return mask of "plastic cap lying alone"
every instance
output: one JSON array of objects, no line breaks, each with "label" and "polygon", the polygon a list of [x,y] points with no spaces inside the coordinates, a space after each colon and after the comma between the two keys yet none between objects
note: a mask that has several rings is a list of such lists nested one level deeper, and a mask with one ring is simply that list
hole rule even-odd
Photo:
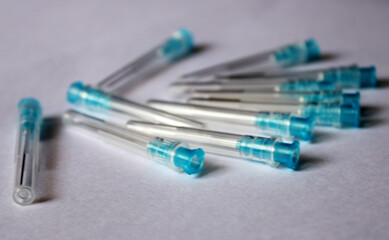
[{"label": "plastic cap lying alone", "polygon": [[193,34],[188,30],[183,28],[174,32],[171,38],[168,39],[158,50],[161,55],[167,59],[167,60],[172,61],[176,60],[186,55],[190,52],[191,52],[194,46]]},{"label": "plastic cap lying alone", "polygon": [[19,121],[18,138],[16,147],[15,162],[15,178],[13,194],[13,198],[16,203],[22,205],[29,205],[35,200],[35,185],[38,162],[40,128],[42,117],[42,108],[39,102],[33,98],[25,98],[20,101],[18,105],[19,115]]}]

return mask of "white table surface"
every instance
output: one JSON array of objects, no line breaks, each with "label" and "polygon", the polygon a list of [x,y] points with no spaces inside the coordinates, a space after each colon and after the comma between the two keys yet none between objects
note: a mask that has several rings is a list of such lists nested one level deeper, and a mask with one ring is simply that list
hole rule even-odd
[{"label": "white table surface", "polygon": [[[389,1],[208,1],[96,1],[4,1],[0,2],[0,113],[1,119],[0,140],[0,240],[15,239],[389,239],[389,129],[388,125],[389,29]],[[332,66],[344,64],[376,65],[380,82],[377,90],[362,90],[362,105],[367,116],[361,129],[323,129],[313,143],[302,145],[302,169],[296,172],[268,167],[264,165],[218,157],[208,157],[203,174],[197,177],[180,174],[140,157],[64,128],[58,129],[41,143],[41,171],[39,178],[40,200],[31,206],[21,207],[12,202],[13,167],[18,101],[24,97],[36,97],[42,102],[45,117],[55,122],[68,107],[65,96],[68,85],[78,79],[94,83],[149,49],[176,29],[184,25],[195,33],[196,40],[205,50],[181,61],[157,76],[139,85],[127,94],[128,98],[144,102],[150,98],[168,99],[168,84],[184,73],[216,63],[269,49],[298,40],[315,37],[329,59],[312,66]]]}]

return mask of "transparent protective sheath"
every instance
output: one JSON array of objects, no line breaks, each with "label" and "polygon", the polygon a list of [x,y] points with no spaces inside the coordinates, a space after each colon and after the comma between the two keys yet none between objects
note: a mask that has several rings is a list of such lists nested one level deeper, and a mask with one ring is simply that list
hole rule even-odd
[{"label": "transparent protective sheath", "polygon": [[39,150],[39,146],[40,130],[42,118],[42,109],[40,103],[36,100],[32,98],[21,99],[18,106],[19,110],[19,122],[17,140],[15,158],[15,173],[13,199],[17,204],[24,205],[29,205],[35,200],[35,185],[37,174],[39,159],[38,160]]},{"label": "transparent protective sheath", "polygon": [[294,79],[303,79],[320,80],[333,81],[336,89],[354,89],[371,87],[375,87],[377,81],[376,74],[376,70],[374,66],[366,67],[359,67],[355,64],[350,66],[346,66],[334,68],[321,69],[305,71],[278,70],[270,71],[252,72],[229,74],[220,74],[214,78],[221,80],[244,80],[253,79],[266,81],[281,79],[279,78]]},{"label": "transparent protective sheath", "polygon": [[161,125],[141,122],[135,122],[129,121],[127,124],[127,128],[147,134],[151,135],[155,135],[181,141],[191,142],[199,145],[208,152],[216,154],[242,158],[262,162],[274,167],[279,165],[281,163],[288,167],[288,168],[295,169],[299,160],[299,143],[295,141],[291,143],[285,143],[276,138],[266,138],[250,136],[246,136],[200,129]]},{"label": "transparent protective sheath", "polygon": [[249,101],[253,102],[270,103],[279,103],[290,104],[307,103],[311,102],[318,103],[322,102],[331,103],[342,103],[359,104],[360,100],[360,92],[343,92],[339,90],[337,91],[330,91],[294,92],[265,92],[249,90],[240,90],[234,91],[230,90],[222,91],[198,91],[190,93],[190,97],[194,99],[210,99],[233,100]]},{"label": "transparent protective sheath", "polygon": [[298,64],[309,61],[315,59],[319,57],[320,53],[319,47],[315,40],[311,39],[301,42],[289,45],[270,51],[253,55],[236,60],[220,64],[200,70],[186,74],[181,77],[183,79],[195,79],[224,72],[229,72],[234,71],[252,66],[256,66],[260,67],[264,69],[275,67],[280,67]]},{"label": "transparent protective sheath", "polygon": [[136,153],[150,158],[168,167],[177,171],[183,171],[189,174],[197,174],[201,169],[204,162],[204,151],[201,149],[189,149],[187,145],[180,142],[173,142],[165,140],[161,138],[149,137],[117,125],[112,124],[96,118],[71,110],[65,113],[63,117],[65,123],[79,128],[87,132],[98,134],[100,136],[105,140],[109,142],[132,151]]},{"label": "transparent protective sheath", "polygon": [[174,95],[180,95],[189,93],[197,91],[240,91],[245,90],[266,92],[270,92],[299,91],[325,91],[323,90],[331,91],[335,90],[335,85],[333,81],[301,80],[296,80],[276,79],[278,80],[270,81],[244,80],[240,81],[219,81],[197,82],[177,82],[170,85],[170,93]]},{"label": "transparent protective sheath", "polygon": [[259,102],[252,102],[236,100],[201,99],[189,99],[189,103],[200,106],[217,107],[227,109],[237,109],[249,111],[272,111],[289,112],[304,116],[311,116],[315,117],[316,124],[323,126],[346,127],[359,127],[360,111],[359,102],[350,104],[350,103],[345,104],[341,103],[325,103],[289,104]]},{"label": "transparent protective sheath", "polygon": [[284,113],[264,111],[260,112],[249,111],[245,111],[233,109],[220,108],[170,102],[152,100],[148,103],[154,107],[177,114],[191,117],[211,120],[215,120],[223,122],[244,125],[255,126],[260,131],[275,136],[284,136],[297,138],[308,141],[312,138],[314,123],[314,118],[309,116],[305,117],[301,117],[295,116],[289,113]]},{"label": "transparent protective sheath", "polygon": [[75,82],[69,87],[67,95],[67,100],[71,103],[88,109],[92,111],[101,112],[105,112],[114,111],[119,112],[133,116],[143,120],[157,123],[161,123],[182,126],[202,127],[204,125],[199,122],[181,117],[138,103],[108,94],[98,89],[85,85],[81,82]]},{"label": "transparent protective sheath", "polygon": [[192,33],[186,29],[179,29],[173,33],[171,37],[139,58],[113,73],[97,84],[98,88],[108,93],[112,93],[127,83],[142,76],[143,73],[150,71],[159,66],[164,66],[186,55],[192,51],[194,45]]}]

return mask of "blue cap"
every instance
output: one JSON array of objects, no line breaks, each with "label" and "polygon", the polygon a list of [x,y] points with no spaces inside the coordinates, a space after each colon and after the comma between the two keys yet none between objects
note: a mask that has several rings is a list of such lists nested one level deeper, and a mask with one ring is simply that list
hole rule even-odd
[{"label": "blue cap", "polygon": [[254,124],[260,129],[266,132],[270,133],[274,136],[280,136],[278,135],[286,136],[290,136],[300,138],[307,141],[311,139],[313,133],[314,119],[313,117],[293,117],[290,113],[270,112],[259,112],[256,117]]},{"label": "blue cap", "polygon": [[305,45],[307,50],[307,61],[318,59],[320,56],[320,48],[318,44],[315,39],[309,39],[305,41]]},{"label": "blue cap", "polygon": [[186,55],[190,52],[191,52],[194,46],[194,42],[193,35],[189,30],[183,28],[174,32],[171,38],[168,39],[159,49],[159,50],[164,57],[170,61],[173,61],[178,59]]},{"label": "blue cap", "polygon": [[320,81],[310,80],[300,80],[296,81],[289,81],[281,84],[280,86],[280,90],[283,91],[316,91],[329,90],[327,91],[335,90],[335,85],[334,81],[330,81],[324,80]]},{"label": "blue cap", "polygon": [[360,71],[358,67],[356,66],[352,66],[348,67],[344,67],[332,69],[327,70],[323,71],[323,80],[334,81],[336,86],[337,87],[342,89],[347,88],[359,88],[360,86]]},{"label": "blue cap", "polygon": [[294,170],[297,168],[299,162],[300,152],[300,145],[298,141],[294,141],[291,143],[277,142],[274,147],[274,161],[284,164],[287,167]]},{"label": "blue cap", "polygon": [[260,161],[267,162],[271,161],[272,157],[272,150],[274,145],[277,140],[272,138],[265,138],[249,136],[243,136],[237,143],[236,148],[245,158],[256,161]]},{"label": "blue cap", "polygon": [[303,117],[297,117],[293,116],[290,118],[289,131],[290,135],[293,136],[297,137],[305,141],[310,141],[312,138],[314,127],[315,122],[313,116]]},{"label": "blue cap", "polygon": [[303,108],[304,115],[314,115],[316,120],[317,125],[333,126],[340,127],[358,127],[359,125],[360,112],[359,107],[355,104],[349,104],[327,103],[323,103],[319,104],[310,104],[304,105],[304,110]]},{"label": "blue cap", "polygon": [[343,93],[342,96],[342,103],[345,104],[353,104],[359,107],[360,105],[360,94],[357,90],[357,92],[349,93]]},{"label": "blue cap", "polygon": [[91,110],[96,110],[109,109],[111,100],[109,95],[97,89],[92,88],[83,84],[80,80],[79,82],[72,83],[67,92],[67,99],[70,103],[78,105],[83,106]]},{"label": "blue cap", "polygon": [[360,72],[361,76],[360,74],[361,81],[360,83],[362,88],[366,87],[367,88],[372,87],[376,87],[377,81],[376,73],[376,69],[375,66],[369,66],[371,67],[367,67],[359,68]]},{"label": "blue cap", "polygon": [[288,129],[290,118],[290,113],[272,112],[260,111],[262,112],[258,112],[257,116],[256,116],[254,124],[260,129],[266,132],[269,132],[273,134],[271,135],[287,135],[288,133]]},{"label": "blue cap", "polygon": [[184,147],[180,147],[175,151],[174,158],[174,164],[178,167],[182,168],[186,173],[190,175],[199,173],[202,168],[203,167],[205,154],[203,150],[199,148],[200,149],[189,149]]},{"label": "blue cap", "polygon": [[204,158],[205,154],[202,149],[196,149],[192,150],[185,147],[182,147],[180,142],[174,142],[165,140],[157,137],[154,141],[149,142],[147,146],[147,150],[155,160],[159,161],[168,166],[172,167],[172,163],[176,167],[184,170],[188,174],[193,174],[198,173],[201,169],[204,163]]},{"label": "blue cap", "polygon": [[340,122],[342,127],[359,127],[360,121],[360,107],[353,104],[342,104],[340,110]]},{"label": "blue cap", "polygon": [[309,101],[305,101],[308,102],[339,102],[343,100],[343,96],[341,91],[320,91],[318,92],[314,92],[310,95],[307,97]]},{"label": "blue cap", "polygon": [[291,143],[286,143],[280,142],[274,138],[264,138],[249,136],[244,136],[237,142],[236,149],[246,158],[256,161],[261,161],[269,163],[274,166],[273,161],[277,163],[281,163],[288,167],[288,168],[295,169],[298,163],[300,154],[298,141],[294,141]]},{"label": "blue cap", "polygon": [[40,121],[42,113],[42,109],[41,105],[38,100],[37,100],[33,98],[24,98],[23,100],[22,98],[18,104],[19,113],[19,117],[21,121],[26,121],[33,122]]},{"label": "blue cap", "polygon": [[276,62],[282,64],[287,65],[291,65],[309,61],[318,58],[320,55],[320,51],[319,47],[317,43],[314,39],[309,39],[302,43],[298,43],[286,46],[274,52],[273,56],[274,56]]}]

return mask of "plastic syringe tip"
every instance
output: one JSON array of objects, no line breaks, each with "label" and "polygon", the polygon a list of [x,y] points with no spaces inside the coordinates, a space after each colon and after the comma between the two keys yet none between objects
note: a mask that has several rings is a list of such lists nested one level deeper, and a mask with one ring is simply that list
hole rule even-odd
[{"label": "plastic syringe tip", "polygon": [[189,149],[184,147],[180,147],[175,151],[174,160],[174,164],[178,167],[182,168],[186,173],[190,175],[199,173],[203,166],[205,153],[202,149]]},{"label": "plastic syringe tip", "polygon": [[315,123],[314,116],[304,117],[298,117],[292,116],[290,120],[289,131],[290,135],[293,136],[297,137],[305,141],[310,141],[312,138]]},{"label": "plastic syringe tip", "polygon": [[298,141],[294,141],[291,143],[277,142],[274,147],[274,161],[284,164],[287,167],[294,170],[297,168],[299,162],[300,150],[299,143]]},{"label": "plastic syringe tip", "polygon": [[366,88],[372,87],[376,87],[377,79],[376,74],[376,70],[375,66],[372,66],[368,67],[363,67],[359,68],[361,76],[361,87]]}]

